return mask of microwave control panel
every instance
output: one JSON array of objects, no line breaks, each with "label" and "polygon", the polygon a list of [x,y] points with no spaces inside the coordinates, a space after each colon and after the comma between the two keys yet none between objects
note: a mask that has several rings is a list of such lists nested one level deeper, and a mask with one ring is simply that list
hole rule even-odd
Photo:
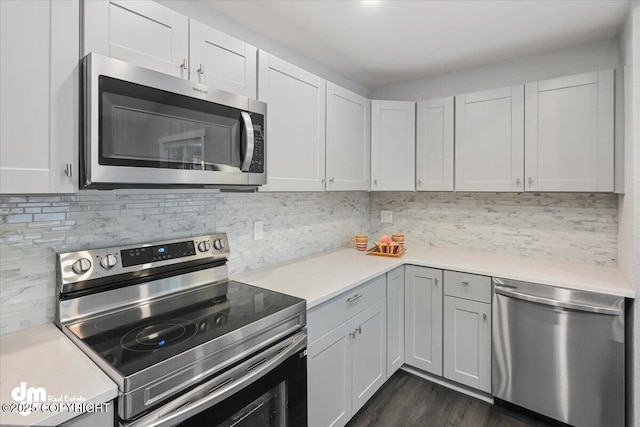
[{"label": "microwave control panel", "polygon": [[253,157],[249,168],[249,172],[260,173],[264,173],[265,156],[264,153],[264,139],[262,130],[261,126],[254,124],[254,148]]}]

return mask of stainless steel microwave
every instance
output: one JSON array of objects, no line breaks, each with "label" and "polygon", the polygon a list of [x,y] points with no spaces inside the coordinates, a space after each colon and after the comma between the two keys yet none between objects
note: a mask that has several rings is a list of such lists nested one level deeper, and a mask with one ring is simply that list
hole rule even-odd
[{"label": "stainless steel microwave", "polygon": [[92,53],[83,58],[84,140],[81,146],[81,187],[86,188],[108,189],[121,188],[172,188],[205,187],[250,190],[266,183],[266,104],[252,99]]}]

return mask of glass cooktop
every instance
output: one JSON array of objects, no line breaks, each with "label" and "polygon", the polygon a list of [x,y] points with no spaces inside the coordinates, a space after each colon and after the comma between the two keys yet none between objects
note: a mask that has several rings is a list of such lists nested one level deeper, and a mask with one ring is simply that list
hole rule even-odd
[{"label": "glass cooktop", "polygon": [[[67,326],[67,328],[125,377],[202,344],[250,324],[305,300],[234,281],[230,281],[223,284],[213,285],[193,291],[155,301],[133,308]],[[226,294],[220,297],[219,286],[228,286]]]}]

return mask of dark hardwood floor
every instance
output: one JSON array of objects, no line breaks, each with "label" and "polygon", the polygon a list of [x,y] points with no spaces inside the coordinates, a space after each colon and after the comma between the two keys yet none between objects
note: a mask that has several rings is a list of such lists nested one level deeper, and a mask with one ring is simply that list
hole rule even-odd
[{"label": "dark hardwood floor", "polygon": [[349,423],[348,427],[374,426],[379,427],[420,427],[435,426],[498,427],[507,426],[511,427],[548,426],[543,423],[507,409],[495,406],[399,370],[390,378]]}]

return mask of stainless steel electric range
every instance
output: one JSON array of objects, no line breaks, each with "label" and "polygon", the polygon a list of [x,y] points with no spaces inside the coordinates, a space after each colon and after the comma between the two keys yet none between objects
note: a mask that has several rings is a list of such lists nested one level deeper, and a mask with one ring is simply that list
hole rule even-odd
[{"label": "stainless steel electric range", "polygon": [[301,299],[229,280],[227,262],[230,253],[226,235],[222,233],[178,240],[58,254],[58,285],[57,324],[87,355],[117,383],[119,390],[117,401],[118,423],[123,426],[212,425],[217,426],[306,426],[306,302]]}]

